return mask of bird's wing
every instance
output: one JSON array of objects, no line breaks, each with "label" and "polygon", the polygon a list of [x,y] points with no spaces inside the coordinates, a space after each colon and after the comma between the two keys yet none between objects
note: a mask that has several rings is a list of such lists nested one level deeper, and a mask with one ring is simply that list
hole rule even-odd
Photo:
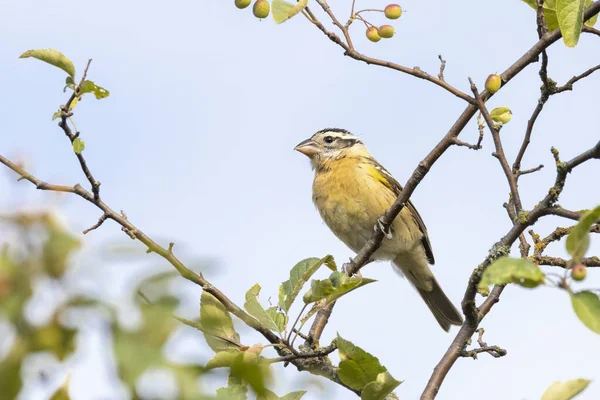
[{"label": "bird's wing", "polygon": [[[435,262],[430,241],[427,233],[427,229],[420,215],[410,200],[405,205],[408,209],[423,235],[422,237],[422,241],[428,261],[432,266]],[[397,198],[400,194],[402,188],[401,184],[382,166],[373,159],[369,159],[369,161],[381,175],[380,182],[389,189],[393,191]]]}]

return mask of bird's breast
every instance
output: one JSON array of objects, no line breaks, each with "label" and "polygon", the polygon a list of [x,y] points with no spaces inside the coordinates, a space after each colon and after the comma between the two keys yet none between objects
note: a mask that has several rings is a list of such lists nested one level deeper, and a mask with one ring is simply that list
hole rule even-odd
[{"label": "bird's breast", "polygon": [[335,235],[349,247],[356,252],[360,250],[372,234],[374,226],[377,220],[394,201],[393,194],[371,176],[367,170],[354,160],[336,160],[339,164],[334,167],[316,174],[313,184],[313,200],[322,218]]}]

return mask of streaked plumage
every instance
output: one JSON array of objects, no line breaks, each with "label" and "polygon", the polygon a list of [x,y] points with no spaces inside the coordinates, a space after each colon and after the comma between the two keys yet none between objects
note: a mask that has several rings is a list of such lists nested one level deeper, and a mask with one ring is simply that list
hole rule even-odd
[{"label": "streaked plumage", "polygon": [[[313,201],[326,224],[338,238],[357,253],[371,236],[376,222],[393,203],[402,189],[400,184],[372,157],[360,139],[343,129],[330,128],[319,131],[309,139],[299,144],[296,149],[309,157],[315,173],[313,185]],[[385,239],[372,258],[376,260],[390,260],[415,287],[434,315],[441,327],[447,331],[452,324],[462,325],[462,317],[441,289],[428,264],[434,264],[434,257],[425,224],[410,200],[391,225],[391,239]]]}]

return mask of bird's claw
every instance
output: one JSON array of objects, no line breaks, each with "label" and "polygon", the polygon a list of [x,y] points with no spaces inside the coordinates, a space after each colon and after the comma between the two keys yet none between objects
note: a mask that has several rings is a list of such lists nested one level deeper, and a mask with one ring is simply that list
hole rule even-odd
[{"label": "bird's claw", "polygon": [[390,240],[393,238],[392,231],[391,227],[390,227],[386,230],[382,220],[383,219],[379,218],[377,220],[377,227],[384,235],[386,239]]}]

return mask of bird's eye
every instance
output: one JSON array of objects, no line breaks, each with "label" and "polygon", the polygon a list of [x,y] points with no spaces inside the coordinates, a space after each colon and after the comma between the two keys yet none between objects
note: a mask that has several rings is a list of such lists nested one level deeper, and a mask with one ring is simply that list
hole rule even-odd
[{"label": "bird's eye", "polygon": [[334,140],[335,139],[331,136],[326,136],[324,139],[325,142],[328,143],[332,143]]}]

